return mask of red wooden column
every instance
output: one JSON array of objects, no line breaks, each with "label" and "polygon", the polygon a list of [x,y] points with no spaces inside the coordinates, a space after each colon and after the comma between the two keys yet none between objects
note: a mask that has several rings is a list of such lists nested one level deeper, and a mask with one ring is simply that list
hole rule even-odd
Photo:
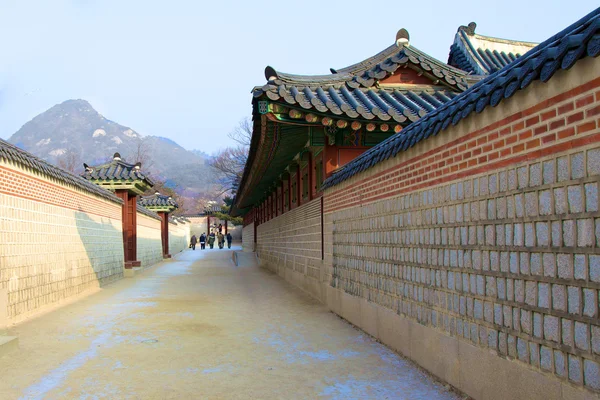
[{"label": "red wooden column", "polygon": [[171,255],[169,253],[169,246],[168,223],[168,212],[158,212],[158,214],[161,218],[161,236],[162,240],[163,258],[171,258]]},{"label": "red wooden column", "polygon": [[207,222],[207,230],[206,234],[209,235],[210,233],[210,216],[208,215],[206,216]]},{"label": "red wooden column", "polygon": [[287,181],[288,187],[288,211],[292,209],[292,198],[293,198],[292,194],[291,175],[292,174],[290,174]]},{"label": "red wooden column", "polygon": [[301,175],[301,171],[300,164],[296,164],[296,171],[297,171],[296,175],[297,197],[297,206],[300,206],[302,203],[302,187],[301,183],[302,183]]},{"label": "red wooden column", "polygon": [[227,235],[228,231],[228,222],[229,221],[225,220],[225,226],[224,224],[225,230],[225,235]]},{"label": "red wooden column", "polygon": [[141,266],[141,262],[136,260],[137,256],[137,196],[130,194],[128,190],[124,189],[118,189],[114,193],[123,200],[122,217],[123,245],[124,243],[124,266],[128,269],[135,267]]},{"label": "red wooden column", "polygon": [[308,178],[307,176],[308,184],[308,199],[310,202],[313,198],[314,172],[314,158],[311,152],[309,150],[308,155]]}]

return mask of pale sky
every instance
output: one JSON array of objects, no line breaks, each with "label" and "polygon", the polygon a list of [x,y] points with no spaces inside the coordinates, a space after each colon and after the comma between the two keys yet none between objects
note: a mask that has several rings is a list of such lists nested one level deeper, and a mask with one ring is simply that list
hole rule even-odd
[{"label": "pale sky", "polygon": [[400,27],[410,32],[411,45],[445,62],[457,28],[475,20],[479,34],[540,43],[599,6],[597,0],[586,0],[420,1],[259,1],[133,0],[0,0],[0,137],[6,139],[34,116],[67,99],[86,99],[105,117],[144,134],[168,137],[188,149],[198,149],[211,153],[230,144],[227,134],[240,119],[251,114],[251,88],[265,84],[264,69],[268,64],[282,72],[298,74],[328,74],[330,67],[341,68],[370,57],[393,43]]}]

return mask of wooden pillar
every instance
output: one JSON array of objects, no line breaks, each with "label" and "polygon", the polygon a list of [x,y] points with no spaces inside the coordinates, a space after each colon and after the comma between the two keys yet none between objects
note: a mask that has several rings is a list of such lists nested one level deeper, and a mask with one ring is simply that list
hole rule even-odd
[{"label": "wooden pillar", "polygon": [[308,155],[308,201],[310,201],[313,199],[314,173],[314,158],[311,152],[309,150]]},{"label": "wooden pillar", "polygon": [[228,222],[229,221],[225,220],[225,235],[227,235],[228,231]]},{"label": "wooden pillar", "polygon": [[288,178],[288,183],[287,181],[288,187],[288,211],[291,210],[292,206],[292,192],[291,177],[291,173]]},{"label": "wooden pillar", "polygon": [[136,267],[141,266],[141,262],[137,260],[137,196],[129,193],[128,190],[120,189],[115,191],[116,195],[123,200],[122,215],[122,228],[124,252],[124,268],[129,269]]},{"label": "wooden pillar", "polygon": [[210,215],[208,215],[206,216],[207,220],[207,230],[206,234],[209,235],[210,233]]},{"label": "wooden pillar", "polygon": [[171,255],[169,253],[169,242],[168,219],[168,212],[157,212],[161,218],[161,234],[163,254],[163,258],[171,258]]},{"label": "wooden pillar", "polygon": [[301,176],[301,169],[299,164],[296,165],[297,174],[296,172],[297,200],[297,206],[300,206],[302,203],[302,198],[301,200],[302,194],[302,189],[301,185],[302,181]]}]

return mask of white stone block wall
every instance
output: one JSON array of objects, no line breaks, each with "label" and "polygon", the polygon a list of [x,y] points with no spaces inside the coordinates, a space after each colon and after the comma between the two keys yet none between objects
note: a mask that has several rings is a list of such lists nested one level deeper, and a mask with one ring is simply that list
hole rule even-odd
[{"label": "white stone block wall", "polygon": [[123,252],[121,214],[121,205],[76,187],[71,187],[50,177],[0,158],[0,289],[8,290],[8,316],[13,322],[45,306],[111,282],[123,276]]},{"label": "white stone block wall", "polygon": [[137,260],[141,262],[142,269],[162,261],[163,257],[162,252],[161,229],[161,223],[160,219],[153,218],[147,215],[137,212]]},{"label": "white stone block wall", "polygon": [[247,252],[253,252],[254,250],[254,223],[250,223],[252,224],[247,225],[242,228],[242,246],[244,251]]},{"label": "white stone block wall", "polygon": [[[466,379],[472,367],[465,357],[467,350],[481,359],[492,356],[495,374],[487,387],[518,388],[517,380],[534,370],[540,393],[570,393],[572,387],[600,392],[600,218],[598,193],[600,182],[600,81],[598,77],[600,59],[579,62],[571,71],[558,73],[550,85],[539,82],[490,110],[470,118],[325,192],[325,265],[323,271],[335,293],[326,300],[334,310],[388,344],[395,345],[394,334],[381,330],[380,309],[398,317],[397,334],[410,341],[404,353],[469,394],[480,393],[480,398],[489,398],[492,393]],[[437,346],[422,341],[435,337],[436,343],[445,338],[446,353],[429,352]],[[487,366],[480,366],[471,375],[482,377]],[[359,313],[353,313],[350,304],[361,304]],[[421,338],[410,336],[418,325]]]},{"label": "white stone block wall", "polygon": [[280,272],[284,269],[291,271],[316,279],[320,279],[320,270],[322,262],[321,233],[321,197],[257,226],[257,236],[256,251],[260,260],[271,270]]}]

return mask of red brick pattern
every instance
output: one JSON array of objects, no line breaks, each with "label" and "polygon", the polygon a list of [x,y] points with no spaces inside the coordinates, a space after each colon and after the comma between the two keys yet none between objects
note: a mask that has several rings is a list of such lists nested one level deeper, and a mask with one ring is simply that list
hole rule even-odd
[{"label": "red brick pattern", "polygon": [[96,197],[92,194],[85,194],[78,191],[31,176],[4,166],[0,166],[0,193],[41,202],[47,204],[66,208],[100,216],[117,219],[121,220],[121,206],[117,203],[111,203]]},{"label": "red brick pattern", "polygon": [[332,189],[325,195],[324,212],[327,213],[407,193],[492,170],[496,170],[516,163],[534,160],[543,157],[581,147],[600,141],[600,77],[581,86],[539,103],[532,107],[512,115],[484,128],[466,134],[452,142],[405,161],[380,173],[372,174],[349,186],[339,190]]}]

